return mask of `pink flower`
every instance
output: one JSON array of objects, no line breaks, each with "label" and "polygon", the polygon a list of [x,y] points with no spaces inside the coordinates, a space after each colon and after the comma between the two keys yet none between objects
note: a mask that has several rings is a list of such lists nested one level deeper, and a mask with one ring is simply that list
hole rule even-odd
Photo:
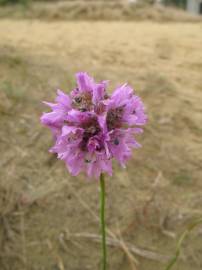
[{"label": "pink flower", "polygon": [[55,140],[55,144],[50,151],[57,154],[59,159],[64,160],[65,164],[72,175],[76,175],[83,171],[90,177],[94,177],[99,178],[100,174],[105,172],[112,176],[112,159],[115,158],[121,165],[125,167],[126,161],[132,156],[132,149],[140,147],[135,138],[135,134],[142,133],[142,128],[138,127],[146,124],[147,118],[144,111],[144,106],[140,98],[133,93],[133,89],[126,84],[116,89],[110,97],[106,92],[107,81],[96,83],[87,73],[81,72],[76,74],[77,83],[77,87],[71,92],[69,96],[58,90],[57,97],[55,103],[43,102],[53,110],[48,113],[44,113],[41,118],[41,122],[52,130]]}]

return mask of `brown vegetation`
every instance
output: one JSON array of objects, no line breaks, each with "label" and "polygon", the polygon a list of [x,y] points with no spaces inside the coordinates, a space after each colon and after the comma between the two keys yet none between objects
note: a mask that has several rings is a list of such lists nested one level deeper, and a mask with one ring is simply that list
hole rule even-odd
[{"label": "brown vegetation", "polygon": [[11,17],[14,19],[19,19],[26,18],[30,19],[51,20],[105,20],[112,21],[117,20],[136,21],[149,20],[165,22],[169,21],[184,22],[194,22],[201,21],[200,16],[193,16],[189,14],[182,10],[178,10],[170,7],[156,6],[148,4],[141,0],[138,4],[131,4],[127,1],[96,1],[82,0],[80,1],[57,1],[53,3],[49,1],[46,2],[42,1],[43,2],[34,1],[29,4],[25,6],[21,5],[15,6],[17,5],[12,6],[12,5],[6,7],[0,8],[0,18],[4,18]]},{"label": "brown vegetation", "polygon": [[[71,90],[74,84],[74,72],[82,70],[87,71],[98,79],[110,79],[113,86],[128,81],[145,101],[149,117],[149,122],[141,139],[143,148],[134,152],[134,158],[129,162],[126,171],[114,164],[114,177],[107,179],[107,212],[109,255],[109,270],[154,270],[163,269],[168,259],[174,252],[177,237],[189,223],[202,215],[202,183],[201,110],[202,98],[201,90],[202,78],[201,24],[181,23],[163,24],[148,22],[141,23],[127,22],[43,22],[26,20],[16,21],[7,19],[0,22],[0,220],[0,270],[82,270],[99,269],[100,251],[98,240],[99,228],[97,217],[99,209],[98,186],[97,182],[88,182],[83,174],[77,178],[70,176],[61,162],[47,151],[53,143],[49,131],[40,126],[39,117],[45,109],[40,101],[54,99],[55,89],[59,87],[67,92]],[[200,270],[202,263],[201,227],[199,226],[190,236],[184,246],[178,265],[179,270]]]}]

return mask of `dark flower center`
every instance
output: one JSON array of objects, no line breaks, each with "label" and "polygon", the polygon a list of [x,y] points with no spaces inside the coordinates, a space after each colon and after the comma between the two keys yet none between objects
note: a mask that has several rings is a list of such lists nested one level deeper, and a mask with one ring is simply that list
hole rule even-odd
[{"label": "dark flower center", "polygon": [[112,130],[112,129],[121,127],[121,123],[123,112],[123,107],[119,107],[114,109],[109,110],[108,114],[107,112],[107,117],[106,119],[108,130]]},{"label": "dark flower center", "polygon": [[104,106],[103,102],[99,102],[101,103],[97,104],[97,107],[96,105],[94,109],[97,114],[102,114],[105,110],[105,104]]},{"label": "dark flower center", "polygon": [[96,117],[92,117],[87,121],[82,124],[82,128],[84,129],[83,137],[80,146],[81,150],[85,151],[87,149],[87,145],[90,138],[98,134],[100,131],[101,130],[98,122]]},{"label": "dark flower center", "polygon": [[85,93],[80,93],[76,95],[76,96],[73,100],[73,105],[72,103],[73,108],[77,109],[83,112],[84,112],[91,109],[92,103],[92,98],[91,93],[87,92],[83,92]]}]

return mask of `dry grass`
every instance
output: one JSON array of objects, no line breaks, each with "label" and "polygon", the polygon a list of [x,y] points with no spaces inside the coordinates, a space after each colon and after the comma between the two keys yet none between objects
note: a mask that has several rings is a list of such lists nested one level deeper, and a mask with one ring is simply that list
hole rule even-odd
[{"label": "dry grass", "polygon": [[98,20],[119,21],[123,20],[130,21],[136,21],[149,20],[165,22],[171,21],[172,22],[196,22],[201,21],[200,16],[193,16],[189,14],[182,10],[173,8],[165,8],[161,6],[154,6],[146,4],[143,1],[138,4],[129,4],[128,0],[102,1],[94,1],[83,0],[79,1],[60,1],[52,3],[53,2],[43,2],[34,1],[29,4],[25,6],[21,5],[15,6],[8,6],[0,8],[0,18],[4,18],[21,19],[25,18],[32,19],[37,19],[49,21],[56,20]]},{"label": "dry grass", "polygon": [[[0,25],[0,147],[1,151],[0,168],[0,238],[1,246],[0,269],[5,270],[57,270],[81,270],[99,269],[99,245],[81,237],[67,239],[67,230],[74,236],[89,234],[95,235],[99,234],[98,224],[92,213],[98,213],[98,186],[96,182],[86,182],[83,175],[77,178],[70,177],[63,165],[47,152],[53,141],[48,131],[40,126],[39,117],[44,108],[40,100],[50,100],[54,98],[56,87],[69,91],[74,85],[73,73],[79,70],[86,70],[98,79],[111,79],[111,89],[122,82],[127,81],[134,86],[137,92],[145,101],[149,116],[149,124],[140,140],[143,145],[142,149],[134,152],[134,159],[130,161],[125,171],[114,164],[114,177],[107,180],[107,218],[109,230],[121,241],[109,251],[109,269],[124,270],[135,269],[140,270],[155,270],[164,268],[165,262],[161,262],[136,255],[133,264],[130,249],[135,246],[139,251],[146,250],[158,256],[170,256],[175,250],[176,237],[189,222],[202,215],[201,169],[202,153],[201,140],[202,130],[200,126],[202,96],[201,92],[202,52],[201,24],[182,23],[174,24],[119,22],[51,22],[1,20]],[[201,228],[199,227],[190,237],[184,246],[183,252],[178,263],[178,269],[188,270],[192,269],[200,270],[202,265],[201,254]]]}]

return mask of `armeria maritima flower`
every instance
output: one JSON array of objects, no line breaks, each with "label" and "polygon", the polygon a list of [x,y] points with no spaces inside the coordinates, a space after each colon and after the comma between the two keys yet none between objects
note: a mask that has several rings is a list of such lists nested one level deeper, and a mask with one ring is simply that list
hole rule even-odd
[{"label": "armeria maritima flower", "polygon": [[132,154],[132,148],[137,148],[141,145],[135,140],[135,135],[144,131],[138,126],[143,126],[146,122],[147,117],[144,112],[144,106],[140,98],[133,93],[133,89],[129,85],[125,84],[115,89],[112,95],[107,94],[106,90],[108,82],[104,81],[97,83],[87,73],[81,72],[76,74],[77,83],[77,87],[68,95],[58,90],[55,103],[44,102],[53,110],[51,112],[42,114],[41,122],[52,130],[55,140],[55,144],[50,151],[57,154],[59,159],[64,160],[71,174],[76,175],[82,171],[86,171],[89,176],[98,178],[102,172],[106,172],[112,176],[112,159],[115,158],[123,167]]}]

